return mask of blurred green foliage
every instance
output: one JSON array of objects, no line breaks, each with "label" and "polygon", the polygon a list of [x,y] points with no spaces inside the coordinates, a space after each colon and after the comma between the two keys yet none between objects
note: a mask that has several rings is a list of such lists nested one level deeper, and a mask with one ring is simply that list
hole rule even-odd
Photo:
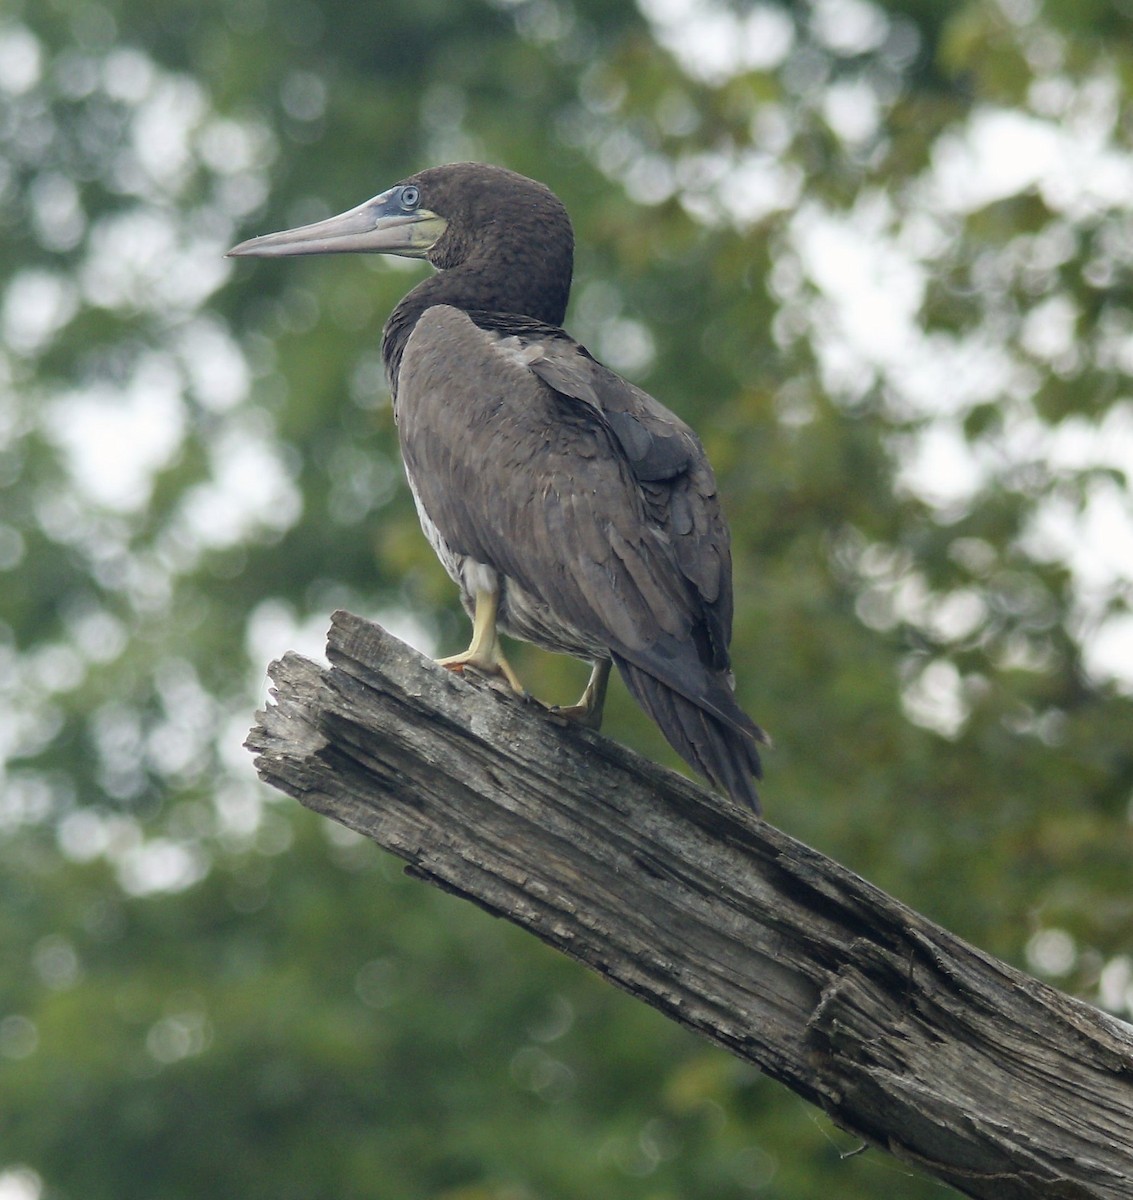
[{"label": "blurred green foliage", "polygon": [[[192,0],[9,0],[0,23],[0,760],[0,1180],[5,1198],[241,1196],[395,1200],[647,1200],[938,1195],[942,1189],[847,1138],[799,1100],[477,910],[402,877],[392,860],[259,787],[240,742],[262,697],[266,660],[295,644],[310,650],[338,604],[381,617],[437,651],[464,645],[464,619],[421,534],[403,485],[377,348],[381,321],[418,275],[401,267],[351,259],[235,266],[220,256],[237,239],[345,209],[428,163],[468,157],[497,161],[546,181],[568,202],[580,238],[571,330],[698,427],[716,466],[733,528],[737,606],[734,657],[742,702],[775,736],[764,794],[770,818],[972,941],[1128,1018],[1133,999],[1133,906],[1130,871],[1133,722],[1129,629],[1133,331],[1128,309],[1133,223],[1130,18],[1115,4],[826,0],[771,5],[611,0]],[[571,699],[585,669],[520,647],[514,659],[537,695]],[[659,736],[619,689],[608,707],[606,732],[672,763]]]}]

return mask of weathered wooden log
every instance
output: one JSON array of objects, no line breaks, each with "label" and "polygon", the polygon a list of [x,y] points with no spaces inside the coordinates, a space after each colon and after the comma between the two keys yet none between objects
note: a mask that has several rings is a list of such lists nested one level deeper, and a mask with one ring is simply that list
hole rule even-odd
[{"label": "weathered wooden log", "polygon": [[411,873],[506,917],[682,1023],[751,1062],[827,1112],[838,1125],[976,1198],[1133,1198],[1133,1029],[977,950],[840,866],[729,802],[594,733],[559,722],[538,707],[453,675],[364,620],[341,611],[333,616],[326,669],[291,653],[270,667],[275,699],[248,738],[261,777],[306,805],[360,832],[408,862]]}]

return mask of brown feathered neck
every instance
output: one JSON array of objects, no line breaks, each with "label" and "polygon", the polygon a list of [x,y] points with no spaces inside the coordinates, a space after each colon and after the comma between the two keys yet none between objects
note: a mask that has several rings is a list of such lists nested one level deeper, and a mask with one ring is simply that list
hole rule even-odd
[{"label": "brown feathered neck", "polygon": [[450,305],[468,312],[491,313],[529,318],[553,326],[561,326],[565,316],[573,272],[573,229],[563,203],[546,186],[509,170],[484,164],[461,163],[427,169],[403,181],[420,189],[420,206],[446,219],[448,228],[427,256],[439,273],[418,284],[396,307],[383,330],[382,352],[394,396],[404,348],[421,314],[433,305]]}]

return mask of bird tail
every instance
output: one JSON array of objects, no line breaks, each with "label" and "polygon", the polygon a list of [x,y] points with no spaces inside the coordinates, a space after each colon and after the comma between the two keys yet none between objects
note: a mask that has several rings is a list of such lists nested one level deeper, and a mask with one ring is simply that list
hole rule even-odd
[{"label": "bird tail", "polygon": [[755,782],[763,774],[757,743],[768,743],[768,736],[740,708],[723,678],[706,704],[697,704],[648,672],[614,654],[614,661],[630,693],[657,725],[673,747],[692,767],[733,798],[759,813],[761,809]]}]

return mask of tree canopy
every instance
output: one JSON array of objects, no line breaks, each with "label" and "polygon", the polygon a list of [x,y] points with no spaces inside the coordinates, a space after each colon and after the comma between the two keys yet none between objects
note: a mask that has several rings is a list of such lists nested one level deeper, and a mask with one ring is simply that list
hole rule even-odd
[{"label": "tree canopy", "polygon": [[[0,742],[0,1195],[123,1198],[191,1194],[465,1200],[628,1198],[939,1194],[939,1187],[856,1147],[791,1095],[471,907],[402,878],[391,859],[260,787],[240,743],[263,696],[266,661],[290,647],[316,652],[334,607],[378,617],[425,649],[451,653],[467,636],[452,587],[420,534],[401,470],[377,345],[381,323],[420,269],[359,258],[248,266],[221,257],[237,239],[341,211],[432,162],[484,158],[544,180],[568,203],[580,242],[570,331],[697,427],[715,465],[732,527],[737,599],[733,651],[741,703],[774,737],[764,792],[768,818],[969,940],[1125,1018],[1133,1012],[1133,614],[1133,321],[1128,308],[1133,241],[1133,26],[1120,4],[1060,0],[831,0],[757,5],[698,0],[399,0],[364,7],[337,0],[10,0],[0,23]],[[519,647],[513,659],[537,696],[572,701],[586,668]],[[605,731],[674,766],[673,755],[620,688],[612,691]]]}]

